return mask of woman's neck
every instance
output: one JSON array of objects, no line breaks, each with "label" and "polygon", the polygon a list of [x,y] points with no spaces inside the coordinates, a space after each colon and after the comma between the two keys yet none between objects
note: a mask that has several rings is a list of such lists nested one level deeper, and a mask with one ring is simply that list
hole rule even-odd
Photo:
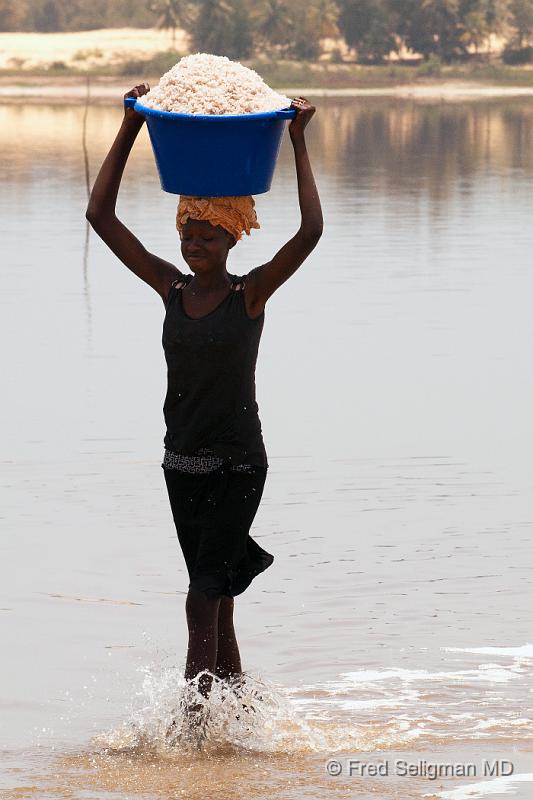
[{"label": "woman's neck", "polygon": [[228,273],[224,269],[224,273],[208,274],[195,274],[189,285],[189,287],[193,294],[202,294],[202,295],[219,292],[230,287],[232,282]]}]

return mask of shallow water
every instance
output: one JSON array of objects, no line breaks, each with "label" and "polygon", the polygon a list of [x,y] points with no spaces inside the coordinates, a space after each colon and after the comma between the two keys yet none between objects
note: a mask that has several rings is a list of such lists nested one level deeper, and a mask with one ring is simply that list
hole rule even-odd
[{"label": "shallow water", "polygon": [[[260,713],[243,728],[214,701],[214,735],[200,754],[167,747],[162,733],[180,690],[186,639],[183,606],[187,584],[160,468],[163,435],[164,361],[160,343],[163,306],[155,292],[129,273],[91,232],[87,250],[80,107],[0,106],[3,188],[0,205],[4,234],[0,328],[4,349],[2,518],[2,640],[0,790],[5,798],[277,797],[304,800],[329,794],[362,798],[531,796],[533,734],[530,720],[532,484],[529,453],[532,437],[531,199],[533,186],[533,103],[525,99],[453,104],[327,97],[309,128],[309,147],[324,207],[325,233],[313,255],[268,302],[259,358],[256,389],[270,468],[252,535],[276,556],[274,564],[237,600],[236,623],[245,670],[265,687]],[[147,137],[142,131],[126,170],[117,212],[149,249],[180,264],[174,221],[175,198],[160,191]],[[292,151],[286,137],[272,191],[255,199],[262,228],[232,250],[227,269],[240,274],[267,260],[297,230],[299,219]],[[120,123],[120,105],[91,108],[88,119],[89,162],[92,180]],[[417,763],[473,762],[476,776],[395,775],[394,759]],[[389,775],[348,775],[347,758],[389,764]],[[497,779],[483,774],[483,759],[513,761],[514,775]],[[324,764],[333,757],[341,760],[341,776],[327,776]]]}]

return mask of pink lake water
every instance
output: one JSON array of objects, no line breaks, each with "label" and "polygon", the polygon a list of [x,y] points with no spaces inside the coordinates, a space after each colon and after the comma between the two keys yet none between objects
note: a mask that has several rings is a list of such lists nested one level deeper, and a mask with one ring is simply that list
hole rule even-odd
[{"label": "pink lake water", "polygon": [[[447,103],[329,97],[317,100],[318,111],[309,128],[308,145],[324,208],[325,234],[309,259],[268,302],[257,370],[257,396],[270,469],[252,534],[276,560],[236,602],[236,627],[245,669],[262,697],[255,715],[237,722],[232,705],[213,698],[211,735],[201,753],[168,746],[164,733],[183,685],[186,576],[161,473],[165,360],[160,343],[164,309],[159,296],[130,273],[91,232],[87,249],[80,106],[0,106],[3,188],[0,198],[3,238],[0,332],[3,344],[1,553],[0,798],[89,799],[214,798],[438,798],[531,797],[533,774],[531,707],[531,534],[533,522],[532,433],[531,199],[533,195],[533,103],[527,99]],[[160,191],[146,130],[142,130],[126,169],[117,213],[149,249],[183,267],[174,225],[176,198]],[[286,136],[271,192],[255,198],[261,228],[231,251],[227,269],[240,275],[269,259],[299,227],[293,152]],[[120,124],[120,103],[90,108],[88,120],[89,161],[92,180]]]}]

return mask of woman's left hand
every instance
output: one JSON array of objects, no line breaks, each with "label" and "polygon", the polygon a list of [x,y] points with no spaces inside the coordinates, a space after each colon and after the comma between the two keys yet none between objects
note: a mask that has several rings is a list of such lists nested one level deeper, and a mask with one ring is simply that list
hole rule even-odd
[{"label": "woman's left hand", "polygon": [[288,128],[291,139],[297,138],[303,135],[304,129],[317,109],[304,97],[299,97],[292,100],[290,108],[294,108],[298,111],[296,117],[291,120]]}]

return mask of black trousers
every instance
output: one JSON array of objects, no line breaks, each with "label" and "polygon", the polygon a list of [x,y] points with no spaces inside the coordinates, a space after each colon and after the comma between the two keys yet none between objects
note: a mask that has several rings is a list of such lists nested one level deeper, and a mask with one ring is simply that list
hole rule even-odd
[{"label": "black trousers", "polygon": [[260,503],[268,469],[258,466],[250,473],[231,470],[231,466],[225,463],[219,468],[206,474],[194,474],[163,468],[169,498],[178,538],[185,560],[189,576],[189,587],[203,592],[210,597],[225,596],[233,597],[244,592],[254,578],[273,563],[274,557],[258,545],[248,534]]}]

